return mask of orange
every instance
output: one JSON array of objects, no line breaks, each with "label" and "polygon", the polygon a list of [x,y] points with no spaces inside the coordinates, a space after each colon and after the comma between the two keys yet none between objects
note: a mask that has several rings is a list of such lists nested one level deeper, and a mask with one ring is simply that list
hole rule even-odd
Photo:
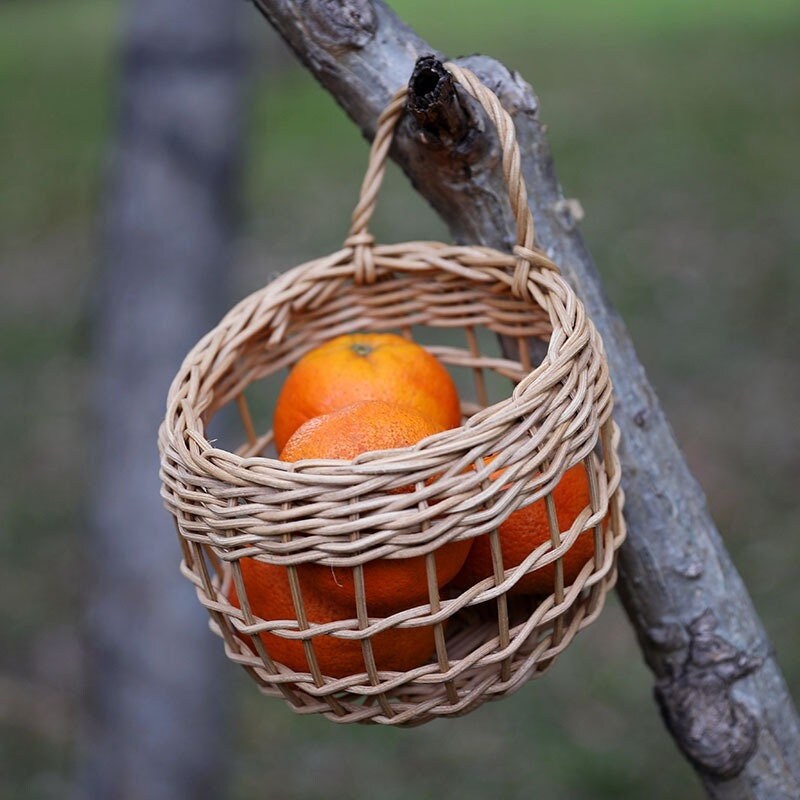
[{"label": "orange", "polygon": [[454,383],[444,366],[422,347],[399,336],[389,333],[342,335],[307,353],[291,370],[278,396],[273,423],[276,448],[280,452],[294,432],[308,420],[338,410],[358,401],[369,400],[382,400],[415,410],[445,430],[461,424],[460,404]]},{"label": "orange", "polygon": [[[351,459],[367,451],[392,449],[410,446],[427,436],[439,432],[442,428],[414,411],[378,401],[365,401],[311,420],[300,427],[292,436],[281,454],[281,460],[288,461],[317,458]],[[425,555],[402,559],[378,559],[365,564],[363,570],[368,611],[383,614],[415,606],[428,601]],[[352,603],[356,599],[353,569],[311,564],[304,566],[304,579],[316,590],[342,602]],[[435,551],[437,582],[440,588],[454,577],[462,566],[472,545],[471,540],[449,542]]]},{"label": "orange", "polygon": [[304,459],[329,459],[350,460],[367,451],[387,450],[412,446],[424,438],[443,431],[443,426],[415,411],[387,401],[365,400],[356,402],[327,414],[315,417],[302,425],[296,430],[280,453],[280,460],[292,462]]},{"label": "orange", "polygon": [[[251,611],[263,620],[296,620],[297,615],[293,604],[287,570],[282,566],[266,564],[251,558],[242,558],[241,563],[242,575]],[[383,631],[370,638],[378,671],[406,671],[426,663],[434,652],[435,646],[433,625],[415,628],[399,628]],[[337,678],[366,671],[361,642],[356,640],[345,640],[329,634],[319,634],[310,639],[321,672],[327,676]],[[340,604],[306,586],[302,569],[298,570],[304,609],[309,623],[322,624],[339,620],[355,619],[357,615],[355,604]],[[275,661],[297,672],[311,672],[302,641],[283,637],[273,633],[262,632],[259,636],[269,656]],[[241,607],[233,586],[229,598],[234,607]],[[242,637],[250,645],[250,637]]]},{"label": "orange", "polygon": [[[515,512],[498,528],[504,569],[506,570],[519,565],[534,549],[551,540],[551,536],[545,499],[541,499]],[[584,465],[578,464],[566,471],[552,492],[560,530],[567,531],[580,513],[590,502],[589,484]],[[457,587],[466,588],[494,574],[489,535],[477,537],[461,571],[453,581]],[[592,529],[581,533],[562,559],[565,585],[572,583],[583,566],[594,557],[594,535]],[[554,591],[555,575],[555,562],[541,567],[521,578],[512,590],[511,594],[549,594]]]}]

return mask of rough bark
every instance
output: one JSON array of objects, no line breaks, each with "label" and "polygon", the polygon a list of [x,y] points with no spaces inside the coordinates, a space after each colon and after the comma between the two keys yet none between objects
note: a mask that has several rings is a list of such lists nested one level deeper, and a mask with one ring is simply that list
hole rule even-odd
[{"label": "rough bark", "polygon": [[[800,727],[793,703],[752,603],[710,517],[702,490],[690,473],[621,319],[605,296],[593,262],[576,228],[579,207],[562,196],[533,89],[519,76],[491,58],[476,56],[457,60],[474,71],[496,92],[515,119],[539,242],[558,263],[583,300],[605,341],[616,391],[615,416],[621,428],[629,537],[620,556],[620,593],[646,659],[655,676],[655,694],[666,723],[680,749],[694,765],[711,798],[800,798]],[[411,86],[411,113],[400,126],[392,155],[447,224],[455,239],[506,248],[512,241],[513,229],[499,169],[497,143],[483,116],[460,91],[454,97],[432,61],[420,66]],[[369,139],[378,115],[396,89],[408,81],[420,56],[441,56],[393,14],[381,0],[254,0],[255,4]]]},{"label": "rough bark", "polygon": [[85,635],[87,647],[86,702],[88,709],[77,795],[93,800],[173,800],[181,797],[216,798],[222,795],[228,751],[226,675],[223,656],[190,586],[178,576],[179,544],[159,497],[158,458],[155,441],[169,384],[187,350],[224,312],[224,280],[232,255],[234,210],[232,200],[243,128],[245,57],[245,8],[223,0],[132,0],[126,10],[117,123],[102,218],[101,273],[94,319],[94,360],[89,556]]}]

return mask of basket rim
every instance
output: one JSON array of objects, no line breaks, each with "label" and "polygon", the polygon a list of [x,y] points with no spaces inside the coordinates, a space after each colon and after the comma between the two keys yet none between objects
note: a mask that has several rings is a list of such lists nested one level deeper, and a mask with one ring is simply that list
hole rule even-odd
[{"label": "basket rim", "polygon": [[[227,328],[251,306],[255,309],[248,319],[256,314],[260,301],[290,286],[301,284],[307,273],[314,273],[311,282],[351,279],[354,271],[354,246],[345,248],[307,261],[283,271],[277,278],[242,298],[189,350],[169,389],[166,416],[159,429],[159,444],[163,459],[170,445],[180,447],[181,440],[198,455],[226,461],[230,467],[252,473],[261,470],[291,474],[295,479],[307,476],[316,480],[358,475],[363,478],[377,475],[406,474],[409,468],[403,462],[423,454],[435,461],[465,452],[465,438],[473,434],[478,451],[469,463],[476,463],[499,447],[504,424],[520,418],[519,395],[537,385],[557,385],[565,364],[572,363],[580,351],[589,351],[604,362],[602,341],[574,291],[560,274],[548,269],[531,271],[531,283],[538,285],[532,301],[518,300],[537,306],[549,315],[552,331],[543,360],[523,376],[507,397],[472,414],[462,425],[431,435],[408,447],[366,452],[351,460],[335,459],[305,459],[290,463],[268,455],[242,455],[230,450],[215,447],[206,435],[207,426],[195,409],[191,409],[180,395],[180,387],[190,381],[197,366],[197,357],[219,332]],[[412,276],[441,271],[470,284],[493,284],[497,290],[511,294],[515,256],[487,246],[449,244],[439,241],[411,240],[402,242],[374,245],[373,252],[379,273],[402,273]],[[545,303],[538,302],[537,297],[552,299],[554,292],[572,302],[581,324],[567,331],[558,314]],[[593,400],[594,406],[603,405],[594,425],[596,439],[611,410],[611,385],[608,379],[608,391]],[[553,332],[560,331],[559,349],[568,353],[568,357],[553,358]],[[480,444],[481,438],[491,428],[498,428],[498,436],[492,441]],[[236,340],[236,335],[222,337],[225,344]],[[169,424],[179,417],[183,419],[181,425]],[[277,305],[292,306],[292,298]]]}]

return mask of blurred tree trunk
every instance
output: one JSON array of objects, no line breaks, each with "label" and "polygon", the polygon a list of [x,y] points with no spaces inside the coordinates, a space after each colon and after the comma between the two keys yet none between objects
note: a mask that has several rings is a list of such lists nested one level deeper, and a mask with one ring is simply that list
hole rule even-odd
[{"label": "blurred tree trunk", "polygon": [[78,781],[80,797],[102,800],[167,800],[221,797],[228,757],[228,690],[219,641],[208,633],[207,616],[177,571],[180,554],[176,535],[160,501],[156,437],[169,384],[186,351],[217,320],[224,306],[225,275],[231,260],[237,168],[241,149],[246,58],[244,5],[223,0],[130,0],[126,9],[117,123],[102,217],[101,278],[96,311],[90,511],[86,687],[88,714]]}]

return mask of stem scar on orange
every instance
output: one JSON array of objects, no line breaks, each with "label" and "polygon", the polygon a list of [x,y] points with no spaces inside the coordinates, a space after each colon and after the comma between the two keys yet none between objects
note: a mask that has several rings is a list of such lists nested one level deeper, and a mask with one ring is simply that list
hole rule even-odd
[{"label": "stem scar on orange", "polygon": [[[241,563],[242,576],[251,611],[263,620],[296,620],[287,569],[283,566],[264,563],[251,558],[242,558]],[[370,637],[377,669],[383,671],[406,671],[425,664],[435,650],[434,626],[423,626],[412,628],[392,628]],[[318,634],[310,638],[320,671],[325,675],[335,678],[366,672],[361,641],[341,639],[331,634]],[[355,603],[340,603],[306,586],[302,568],[297,568],[304,611],[310,625],[357,618]],[[289,639],[274,633],[263,632],[258,635],[271,659],[297,672],[311,672],[302,641],[298,639]],[[231,586],[229,601],[237,608],[241,608],[235,588]],[[250,637],[242,636],[243,640],[251,646]]]},{"label": "stem scar on orange", "polygon": [[[290,439],[280,456],[282,460],[293,462],[301,459],[326,458],[350,460],[367,451],[407,447],[444,429],[440,424],[428,420],[415,411],[379,401],[365,401],[311,420],[300,427]],[[368,609],[384,614],[426,603],[428,599],[426,556],[415,556],[410,558],[378,559],[364,563],[363,572]],[[354,569],[313,564],[303,565],[304,577],[313,588],[343,602],[353,602],[355,598]],[[434,552],[438,587],[442,587],[454,577],[462,566],[472,545],[472,540],[459,540],[444,544]]]},{"label": "stem scar on orange", "polygon": [[[546,503],[544,498],[512,513],[498,529],[504,570],[517,566],[535,549],[551,539]],[[567,531],[582,511],[590,504],[589,482],[584,465],[578,464],[566,471],[552,492],[560,530]],[[460,573],[455,578],[454,585],[460,588],[467,588],[494,574],[489,535],[477,537]],[[593,558],[595,553],[593,528],[580,533],[562,559],[565,585],[572,583],[586,563]],[[510,591],[511,594],[551,594],[555,589],[555,562],[537,568],[520,579]],[[493,480],[501,473],[494,473]]]},{"label": "stem scar on orange", "polygon": [[294,432],[308,420],[340,409],[358,401],[381,400],[412,409],[447,430],[461,424],[460,403],[453,380],[444,366],[422,347],[397,335],[389,333],[366,333],[339,336],[307,353],[291,370],[278,397],[273,422],[276,449],[280,452]]}]

